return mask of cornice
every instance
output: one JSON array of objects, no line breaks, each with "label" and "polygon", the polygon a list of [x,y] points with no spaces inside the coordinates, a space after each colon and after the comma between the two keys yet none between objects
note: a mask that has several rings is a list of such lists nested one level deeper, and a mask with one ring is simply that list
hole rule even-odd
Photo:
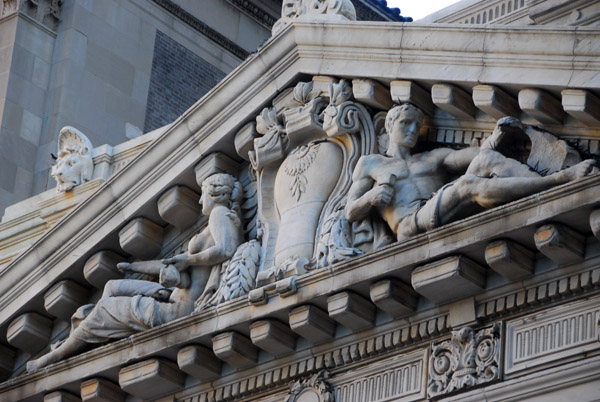
[{"label": "cornice", "polygon": [[254,2],[247,0],[227,0],[227,1],[262,25],[270,31],[272,27],[278,18],[278,16],[274,16],[269,13]]},{"label": "cornice", "polygon": [[163,8],[176,17],[226,50],[242,60],[246,59],[250,53],[248,52],[226,37],[186,11],[181,7],[169,0],[150,0],[153,2]]}]

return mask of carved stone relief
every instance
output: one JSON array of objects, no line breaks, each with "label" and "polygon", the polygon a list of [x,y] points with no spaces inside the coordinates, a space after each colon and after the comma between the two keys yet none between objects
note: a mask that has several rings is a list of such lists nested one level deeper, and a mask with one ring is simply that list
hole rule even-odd
[{"label": "carved stone relief", "polygon": [[[209,175],[202,183],[202,213],[208,217],[208,226],[190,240],[187,252],[161,260],[118,263],[117,268],[123,272],[159,276],[159,283],[147,280],[126,279],[109,281],[105,286],[101,299],[94,305],[84,305],[77,310],[71,319],[71,331],[68,337],[43,356],[27,363],[27,371],[36,370],[80,352],[88,345],[126,337],[187,315],[207,305],[231,298],[233,294],[242,294],[253,281],[252,272],[258,261],[256,240],[246,243],[238,250],[243,238],[239,203],[242,199],[240,183],[233,176],[223,173]],[[227,266],[227,261],[233,256],[238,257]],[[207,279],[206,270],[211,273]]]},{"label": "carved stone relief", "polygon": [[356,20],[356,12],[351,0],[284,0],[282,6],[281,18],[274,23],[271,34],[275,35],[278,33],[293,20],[302,18],[311,19],[321,19],[334,16],[338,16],[350,20]]},{"label": "carved stone relief", "polygon": [[[256,118],[256,124],[245,122],[242,134],[236,137],[236,147],[246,161],[241,165],[220,154],[209,154],[196,168],[197,181],[202,184],[202,213],[209,218],[206,228],[191,238],[186,252],[161,260],[120,263],[121,271],[156,276],[159,282],[135,280],[109,281],[97,306],[82,306],[74,316],[72,335],[49,354],[29,363],[31,371],[80,351],[85,344],[119,338],[247,295],[251,304],[267,303],[270,295],[286,297],[295,293],[297,276],[373,251],[394,241],[401,241],[445,224],[596,172],[592,160],[583,161],[575,149],[551,134],[523,124],[515,118],[500,118],[493,133],[479,146],[463,146],[460,150],[442,147],[416,154],[424,114],[415,106],[407,103],[382,113],[381,102],[355,94],[354,88],[364,82],[317,76],[282,92]],[[467,327],[454,333],[451,340],[435,345],[430,368],[429,395],[433,397],[498,378],[499,328],[477,331]],[[91,142],[77,130],[67,127],[59,135],[59,158],[52,172],[59,184],[58,191],[67,191],[92,178]],[[301,401],[314,391],[316,378],[309,388],[307,380],[294,384],[288,400]],[[113,328],[108,323],[90,325],[103,320],[102,311],[131,325]],[[131,317],[131,304],[138,303],[141,316]],[[194,273],[198,267],[209,273],[200,280]],[[155,254],[161,253],[162,241],[158,239]],[[328,400],[328,393],[322,393],[319,400]]]},{"label": "carved stone relief", "polygon": [[501,325],[496,323],[492,327],[480,330],[475,330],[469,326],[453,331],[451,339],[443,342],[433,344],[429,364],[428,396],[431,398],[450,393],[457,390],[491,382],[500,378],[501,334]]},{"label": "carved stone relief", "polygon": [[89,139],[82,133],[78,130],[72,127],[65,127],[59,132],[58,143],[58,157],[56,163],[52,168],[51,173],[54,178],[57,182],[57,192],[63,192],[68,191],[79,185],[91,180],[93,173],[93,164],[91,152],[93,148]]},{"label": "carved stone relief", "polygon": [[41,23],[54,30],[56,30],[57,26],[60,21],[60,14],[64,0],[3,0],[0,4],[0,18],[4,17],[15,12],[20,11],[31,17]]},{"label": "carved stone relief", "polygon": [[283,402],[335,402],[335,397],[331,386],[327,381],[328,375],[328,371],[321,371],[313,375],[308,379],[292,381],[290,384],[290,391]]}]

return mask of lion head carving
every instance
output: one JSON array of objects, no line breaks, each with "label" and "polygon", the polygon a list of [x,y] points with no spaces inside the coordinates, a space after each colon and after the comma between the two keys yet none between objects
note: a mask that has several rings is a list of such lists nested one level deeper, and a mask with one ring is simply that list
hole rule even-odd
[{"label": "lion head carving", "polygon": [[57,192],[65,192],[70,190],[79,185],[91,180],[93,172],[93,162],[91,153],[92,147],[90,140],[84,134],[72,127],[65,127],[59,132],[58,145],[58,158],[56,164],[52,168],[51,173],[57,183]]}]

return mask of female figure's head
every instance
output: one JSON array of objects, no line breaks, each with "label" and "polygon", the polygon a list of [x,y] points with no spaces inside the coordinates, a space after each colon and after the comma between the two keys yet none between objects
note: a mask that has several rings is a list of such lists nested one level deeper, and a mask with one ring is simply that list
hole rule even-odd
[{"label": "female figure's head", "polygon": [[238,203],[241,198],[240,183],[231,175],[223,173],[218,173],[210,176],[202,182],[202,195],[200,201],[202,205],[202,213],[208,216],[212,210],[217,204],[237,211],[239,207]]}]

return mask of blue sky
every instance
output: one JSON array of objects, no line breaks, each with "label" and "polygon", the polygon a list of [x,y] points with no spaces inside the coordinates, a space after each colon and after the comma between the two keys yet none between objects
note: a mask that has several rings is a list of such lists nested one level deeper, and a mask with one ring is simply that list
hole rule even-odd
[{"label": "blue sky", "polygon": [[397,7],[401,9],[401,15],[406,16],[413,17],[414,21],[432,13],[457,2],[460,0],[387,0],[388,7]]}]

